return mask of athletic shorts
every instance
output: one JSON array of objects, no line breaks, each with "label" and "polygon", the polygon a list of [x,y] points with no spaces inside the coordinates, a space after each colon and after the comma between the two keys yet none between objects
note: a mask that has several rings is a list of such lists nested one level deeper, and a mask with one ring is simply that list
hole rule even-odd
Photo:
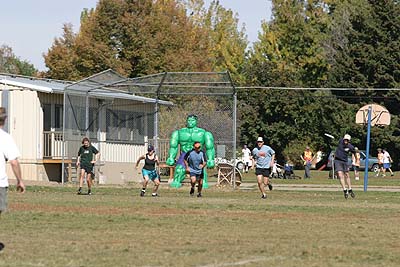
[{"label": "athletic shorts", "polygon": [[6,187],[0,187],[0,212],[2,212],[6,210],[7,208],[7,192],[8,188]]},{"label": "athletic shorts", "polygon": [[391,167],[390,163],[383,163],[383,168],[385,169],[389,169]]},{"label": "athletic shorts", "polygon": [[204,178],[204,173],[202,172],[199,174],[191,172],[190,173],[190,177],[195,177],[196,179],[196,181],[198,181]]},{"label": "athletic shorts", "polygon": [[142,169],[142,173],[143,177],[149,177],[150,180],[154,181],[155,179],[159,179],[159,176],[156,170],[152,170]]},{"label": "athletic shorts", "polygon": [[349,172],[349,167],[348,162],[336,160],[334,160],[335,173],[336,172],[340,172],[338,171],[345,172]]},{"label": "athletic shorts", "polygon": [[359,171],[359,168],[361,167],[354,165],[352,165],[353,169],[353,170],[358,171]]},{"label": "athletic shorts", "polygon": [[93,167],[95,167],[91,164],[92,165],[81,165],[80,168],[84,170],[85,170],[86,173],[92,173],[93,175]]},{"label": "athletic shorts", "polygon": [[262,175],[264,177],[269,177],[270,173],[271,173],[271,169],[269,168],[256,168],[255,173],[257,176]]}]

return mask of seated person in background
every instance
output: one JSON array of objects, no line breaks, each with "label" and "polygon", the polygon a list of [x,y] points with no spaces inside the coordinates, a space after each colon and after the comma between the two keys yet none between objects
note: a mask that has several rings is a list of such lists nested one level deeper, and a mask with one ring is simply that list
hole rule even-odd
[{"label": "seated person in background", "polygon": [[284,166],[284,179],[285,179],[292,178],[290,177],[294,174],[293,170],[293,166],[288,163],[290,162],[286,162]]}]

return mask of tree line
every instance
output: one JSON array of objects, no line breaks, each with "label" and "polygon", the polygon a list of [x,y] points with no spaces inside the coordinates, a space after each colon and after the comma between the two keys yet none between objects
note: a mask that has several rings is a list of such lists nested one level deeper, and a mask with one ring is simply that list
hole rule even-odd
[{"label": "tree line", "polygon": [[[264,136],[269,144],[277,151],[281,160],[289,158],[296,162],[305,146],[309,145],[315,149],[326,146],[324,132],[339,137],[347,133],[351,134],[353,143],[362,149],[365,149],[365,126],[355,124],[355,112],[365,104],[377,103],[386,107],[392,115],[391,126],[372,128],[372,151],[379,147],[386,148],[397,161],[400,147],[399,103],[400,93],[394,89],[400,87],[400,0],[377,1],[373,0],[272,0],[272,18],[261,23],[261,29],[256,43],[248,44],[245,26],[238,25],[238,16],[215,0],[206,8],[203,0],[100,0],[95,8],[82,11],[80,29],[75,32],[71,25],[65,23],[62,36],[57,38],[44,56],[48,70],[37,75],[55,79],[78,80],[109,68],[129,77],[135,77],[167,71],[229,71],[237,86],[312,88],[348,88],[348,90],[306,90],[238,89],[238,144],[252,144],[259,135]],[[0,54],[0,67],[8,72],[32,75],[32,66],[12,56],[15,68],[4,68],[4,47]],[[358,88],[384,88],[387,90],[358,90]]]}]

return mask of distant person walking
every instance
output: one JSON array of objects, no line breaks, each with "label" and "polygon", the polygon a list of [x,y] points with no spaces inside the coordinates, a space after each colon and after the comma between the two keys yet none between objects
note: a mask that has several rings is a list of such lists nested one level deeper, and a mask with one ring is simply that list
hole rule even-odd
[{"label": "distant person walking", "polygon": [[246,146],[248,145],[244,145],[243,149],[242,150],[242,158],[244,165],[244,170],[247,174],[249,170],[249,169],[252,165],[252,158],[250,149]]},{"label": "distant person walking", "polygon": [[155,153],[154,146],[150,145],[149,144],[148,149],[147,148],[148,153],[140,157],[139,158],[136,163],[136,170],[141,160],[144,160],[144,165],[142,169],[143,182],[143,186],[139,196],[143,197],[145,194],[147,185],[149,181],[150,180],[154,182],[154,186],[152,194],[152,197],[157,197],[159,193],[157,193],[160,183],[160,177],[156,169],[156,163],[158,166],[159,162],[158,158]]},{"label": "distant person walking", "polygon": [[381,148],[378,148],[377,151],[378,164],[379,166],[378,171],[376,175],[377,178],[381,172],[383,176],[383,167],[384,155]]},{"label": "distant person walking", "polygon": [[341,139],[340,139],[335,153],[334,166],[338,176],[344,193],[344,197],[347,199],[349,195],[353,198],[356,197],[354,193],[351,186],[351,182],[349,174],[348,156],[348,152],[355,153],[355,148],[350,142],[351,137],[349,134],[345,134],[345,136]]},{"label": "distant person walking", "polygon": [[392,170],[391,169],[391,164],[393,161],[389,153],[386,149],[384,149],[382,150],[383,154],[383,172],[382,176],[385,177],[386,175],[386,170],[389,170],[391,174],[391,176],[394,176],[394,174]]},{"label": "distant person walking", "polygon": [[305,168],[305,171],[304,178],[307,179],[311,178],[311,165],[314,158],[314,155],[309,146],[307,146],[305,150],[301,156],[302,161],[303,159],[303,164]]},{"label": "distant person walking", "polygon": [[253,160],[253,166],[257,166],[255,172],[257,177],[258,187],[262,194],[261,198],[266,200],[267,196],[264,186],[268,186],[271,191],[273,186],[269,183],[269,177],[271,173],[271,168],[273,167],[275,160],[275,152],[270,146],[264,145],[263,137],[258,137],[257,142],[257,146],[252,150]]},{"label": "distant person walking", "polygon": [[[21,168],[18,159],[20,155],[19,151],[12,137],[8,133],[3,130],[7,116],[6,109],[0,106],[0,218],[2,213],[7,210],[7,193],[9,184],[7,175],[6,170],[6,162],[8,161],[10,164],[17,181],[17,189],[20,193],[24,193],[26,189],[22,179]],[[4,249],[5,245],[0,241],[0,251]]]},{"label": "distant person walking", "polygon": [[99,158],[100,154],[98,150],[93,146],[91,144],[89,138],[85,137],[82,141],[82,145],[78,152],[77,167],[80,167],[79,188],[77,192],[78,195],[82,194],[83,181],[86,174],[86,180],[88,188],[87,196],[92,194],[91,188],[92,186],[92,178],[94,170],[94,165]]},{"label": "distant person walking", "polygon": [[355,180],[359,180],[359,175],[360,161],[360,157],[361,159],[360,153],[357,147],[355,147],[355,153],[352,154],[352,163],[353,169],[355,176]]}]

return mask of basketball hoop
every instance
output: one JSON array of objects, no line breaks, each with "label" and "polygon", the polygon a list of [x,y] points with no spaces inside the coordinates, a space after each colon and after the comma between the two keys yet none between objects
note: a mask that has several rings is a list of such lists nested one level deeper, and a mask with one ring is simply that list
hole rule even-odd
[{"label": "basketball hoop", "polygon": [[367,125],[368,123],[368,112],[370,106],[371,108],[371,126],[377,126],[390,125],[390,114],[388,110],[384,107],[377,104],[369,104],[360,108],[356,114],[356,123],[358,124]]}]

